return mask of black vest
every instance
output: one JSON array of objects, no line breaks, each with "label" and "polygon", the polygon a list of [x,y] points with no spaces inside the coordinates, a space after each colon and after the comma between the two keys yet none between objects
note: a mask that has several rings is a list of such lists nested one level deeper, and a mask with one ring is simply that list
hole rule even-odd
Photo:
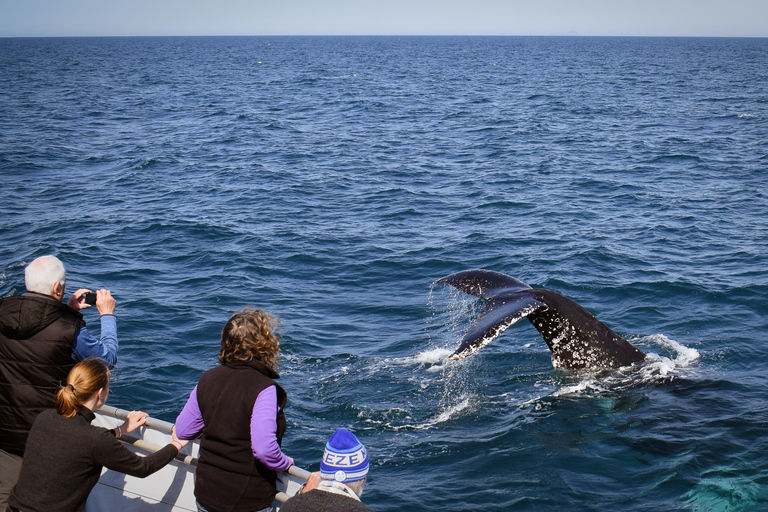
[{"label": "black vest", "polygon": [[280,377],[277,373],[259,362],[253,361],[249,363],[221,365],[204,373],[197,386],[197,399],[204,423],[199,460],[196,472],[195,494],[199,502],[208,507],[225,512],[249,512],[271,506],[276,493],[276,474],[253,456],[251,445],[250,422],[254,404],[259,393],[269,386],[276,386],[279,409],[277,416],[277,440],[280,444],[286,428],[286,421],[282,410],[285,405],[287,396],[284,390],[272,380]]},{"label": "black vest", "polygon": [[28,435],[35,418],[42,410],[54,407],[54,397],[59,388],[66,380],[68,374],[73,365],[72,352],[76,332],[84,323],[81,314],[52,297],[34,293],[27,293],[20,296],[13,296],[0,299],[0,449],[22,456]]}]

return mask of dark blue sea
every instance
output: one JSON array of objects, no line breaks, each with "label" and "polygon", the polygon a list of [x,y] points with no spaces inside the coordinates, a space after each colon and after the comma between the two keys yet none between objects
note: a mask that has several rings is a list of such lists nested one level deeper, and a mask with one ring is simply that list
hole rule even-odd
[{"label": "dark blue sea", "polygon": [[[56,253],[68,267],[68,290],[108,287],[117,299],[120,355],[109,403],[173,421],[202,372],[215,366],[221,328],[233,311],[245,306],[262,307],[282,319],[281,383],[289,394],[284,450],[305,468],[316,471],[326,438],[339,426],[352,429],[369,449],[373,466],[363,499],[374,511],[768,511],[768,39],[501,37],[212,37],[175,38],[0,39],[0,297],[23,292],[23,267],[40,254]],[[434,281],[452,272],[476,268],[492,269],[571,297],[650,356],[641,366],[601,374],[553,370],[546,344],[528,321],[519,322],[474,356],[456,362],[448,359],[482,304]],[[88,310],[85,320],[98,333],[98,315]]]}]

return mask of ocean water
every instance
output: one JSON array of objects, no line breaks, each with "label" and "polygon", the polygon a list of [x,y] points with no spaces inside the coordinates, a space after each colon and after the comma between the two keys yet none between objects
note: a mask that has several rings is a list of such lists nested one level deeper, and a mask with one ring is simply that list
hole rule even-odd
[{"label": "ocean water", "polygon": [[[281,383],[289,395],[284,450],[305,468],[316,471],[326,438],[339,426],[352,429],[369,449],[372,465],[363,500],[375,511],[574,511],[768,511],[768,274],[768,39],[374,37],[196,38],[0,39],[0,297],[23,292],[23,267],[40,254],[56,253],[68,267],[68,289],[108,287],[117,299],[120,354],[109,403],[173,421],[201,373],[215,365],[220,331],[232,312],[247,305],[264,308],[282,319]],[[482,305],[433,281],[471,267],[492,269],[571,297],[651,356],[640,367],[593,374],[553,370],[545,343],[528,322],[518,323],[477,354],[456,363],[447,359]],[[86,320],[98,332],[97,314],[86,311]]]}]

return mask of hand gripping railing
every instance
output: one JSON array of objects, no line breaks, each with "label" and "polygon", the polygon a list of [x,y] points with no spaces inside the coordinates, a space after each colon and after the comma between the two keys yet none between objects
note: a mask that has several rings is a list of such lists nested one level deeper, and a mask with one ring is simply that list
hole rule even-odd
[{"label": "hand gripping railing", "polygon": [[[311,473],[308,471],[294,465],[288,468],[287,473],[291,475],[306,481],[309,477]],[[277,492],[275,498],[279,502],[283,503],[292,496],[284,492]],[[280,478],[280,474],[278,474],[278,478]]]},{"label": "hand gripping railing", "polygon": [[[145,440],[136,438],[126,434],[118,438],[123,442],[134,446],[144,451],[152,453],[159,451],[163,447]],[[145,425],[151,428],[171,434],[173,428],[173,424],[160,420],[151,417],[147,417]],[[105,405],[100,408],[98,412],[121,419],[126,419],[130,411],[124,410]],[[180,453],[176,456],[176,460],[185,464],[193,466],[197,466],[197,458],[190,455],[185,455]]]}]

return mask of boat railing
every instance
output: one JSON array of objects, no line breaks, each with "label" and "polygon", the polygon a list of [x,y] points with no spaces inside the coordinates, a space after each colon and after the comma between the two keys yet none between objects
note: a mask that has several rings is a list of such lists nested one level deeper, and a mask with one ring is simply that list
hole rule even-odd
[{"label": "boat railing", "polygon": [[[294,465],[290,467],[286,472],[290,475],[300,479],[306,482],[310,476],[310,472],[304,469]],[[292,495],[282,491],[278,491],[275,496],[275,500],[283,503],[291,497]],[[288,486],[288,482],[281,478],[282,473],[278,474],[278,478],[286,485],[286,489],[291,488]],[[291,492],[295,493],[300,491],[300,487],[299,490],[293,489]]]},{"label": "boat railing", "polygon": [[[123,443],[130,444],[135,447],[144,451],[152,453],[156,452],[164,447],[135,437],[128,434],[119,437]],[[171,434],[174,425],[168,422],[154,418],[148,417],[145,423],[148,427]],[[126,419],[130,411],[125,410],[106,405],[103,405],[98,411],[120,419]],[[191,466],[196,466],[198,459],[190,455],[186,455],[180,452],[177,456],[175,460]]]},{"label": "boat railing", "polygon": [[[164,447],[128,434],[119,437],[121,441],[145,452],[153,453],[158,451]],[[170,434],[174,425],[168,422],[154,418],[148,417],[145,424],[149,428],[161,431]],[[99,408],[99,412],[112,417],[125,420],[130,411],[125,410],[106,405]],[[286,472],[290,475],[299,479],[305,481],[309,478],[310,472],[299,467],[295,466],[291,466]],[[176,461],[193,467],[197,466],[198,458],[192,455],[188,455],[180,452],[176,457]],[[280,502],[284,502],[291,496],[284,492],[278,492],[275,499]],[[277,476],[283,481],[280,474]],[[296,492],[293,488],[291,492]]]}]

